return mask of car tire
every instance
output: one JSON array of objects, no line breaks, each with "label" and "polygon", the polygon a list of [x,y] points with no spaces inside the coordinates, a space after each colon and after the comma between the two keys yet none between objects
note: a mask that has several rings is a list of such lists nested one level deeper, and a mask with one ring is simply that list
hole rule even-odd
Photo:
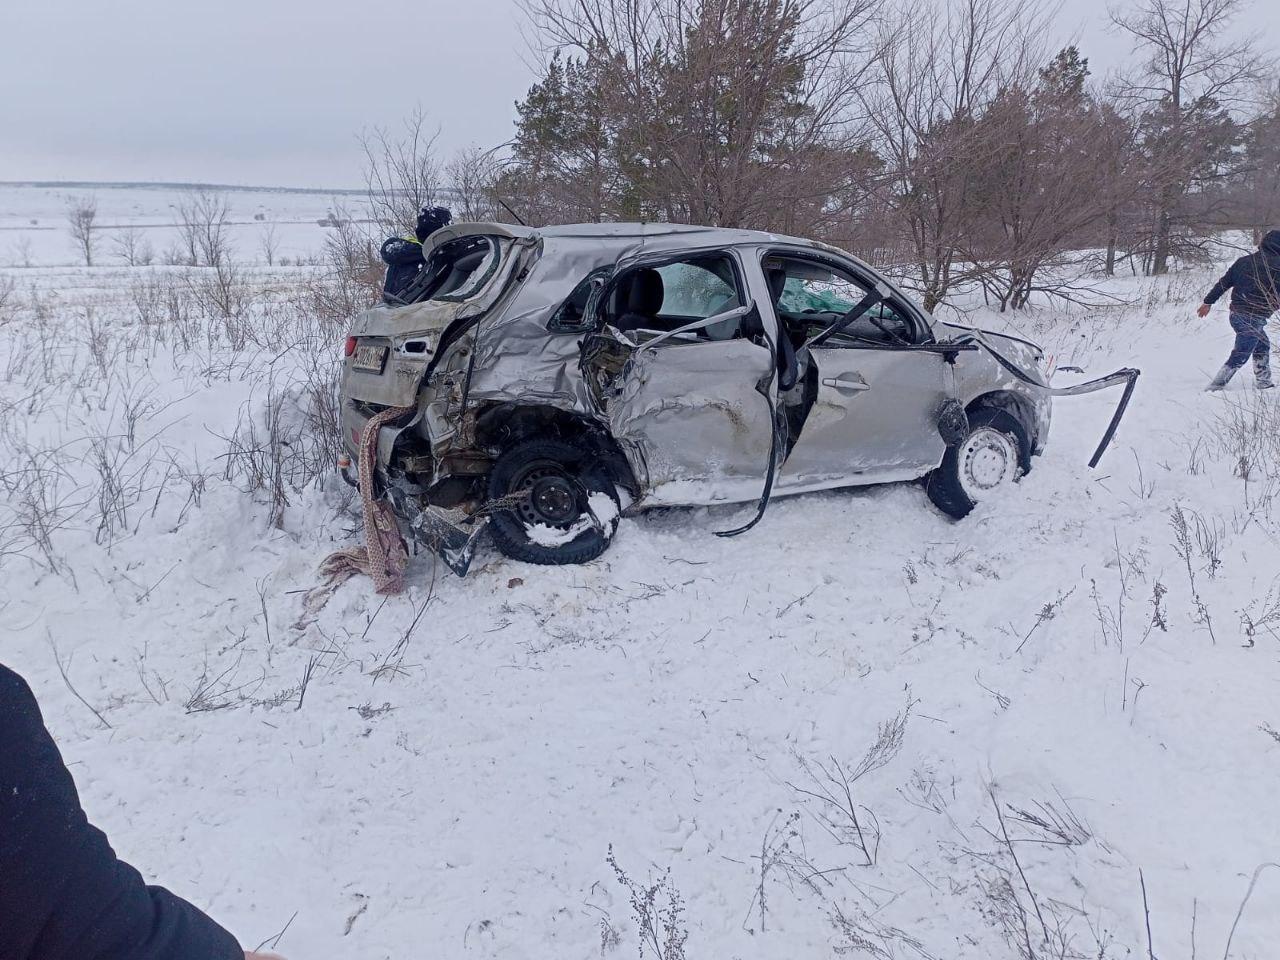
[{"label": "car tire", "polygon": [[[531,440],[518,443],[500,455],[488,476],[487,493],[491,502],[528,492],[526,500],[518,506],[494,510],[490,527],[495,544],[502,553],[515,560],[544,565],[581,564],[599,557],[608,548],[618,524],[618,497],[610,477],[593,454],[571,443],[559,440]],[[598,517],[589,508],[593,494],[607,494],[614,506],[609,517]]]},{"label": "car tire", "polygon": [[969,412],[969,434],[963,441],[948,448],[940,465],[925,477],[925,490],[937,508],[955,519],[961,519],[968,515],[986,492],[993,492],[1016,481],[1025,473],[1030,456],[1030,447],[1025,428],[1012,414],[1000,409],[982,407]]}]

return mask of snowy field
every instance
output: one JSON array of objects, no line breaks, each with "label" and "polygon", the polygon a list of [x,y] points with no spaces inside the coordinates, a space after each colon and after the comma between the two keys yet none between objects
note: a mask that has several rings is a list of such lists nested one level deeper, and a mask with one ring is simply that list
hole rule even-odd
[{"label": "snowy field", "polygon": [[[93,228],[99,265],[122,265],[119,243],[125,231],[134,231],[139,243],[147,245],[157,265],[165,262],[166,253],[180,251],[180,238],[175,223],[181,219],[179,208],[196,190],[160,185],[47,185],[0,183],[0,268],[60,267],[84,262],[68,233],[67,205],[88,198],[96,200],[97,212]],[[209,191],[226,199],[230,211],[225,233],[240,260],[265,261],[265,245],[273,246],[273,260],[315,257],[327,230],[320,222],[341,209],[358,218],[364,215],[364,194],[350,191],[310,191],[261,188],[224,188]]]},{"label": "snowy field", "polygon": [[[313,312],[315,267],[242,268],[233,298],[217,301],[203,272],[170,267],[74,269],[64,233],[9,230],[20,220],[58,221],[59,203],[19,213],[11,189],[2,195],[7,237],[32,236],[33,265],[0,269],[0,378],[2,659],[31,681],[94,819],[145,875],[200,904],[251,948],[268,939],[288,958],[589,958],[642,956],[702,958],[1147,958],[1147,909],[1155,956],[1274,958],[1280,930],[1280,400],[1256,392],[1244,373],[1219,397],[1200,392],[1229,347],[1224,311],[1193,317],[1211,271],[1114,282],[1125,306],[1030,312],[1016,327],[1093,376],[1130,364],[1144,372],[1117,441],[1097,470],[1086,467],[1117,394],[1058,401],[1047,453],[1009,496],[952,523],[910,484],[779,500],[750,535],[717,539],[747,508],[664,511],[624,520],[610,552],[587,567],[534,568],[483,552],[464,581],[418,556],[406,594],[383,601],[357,579],[318,599],[316,565],[330,550],[359,542],[359,518],[314,427],[324,422],[343,325]],[[166,221],[166,201],[141,191],[139,215]],[[967,319],[1000,328],[1004,319],[975,310]]]}]

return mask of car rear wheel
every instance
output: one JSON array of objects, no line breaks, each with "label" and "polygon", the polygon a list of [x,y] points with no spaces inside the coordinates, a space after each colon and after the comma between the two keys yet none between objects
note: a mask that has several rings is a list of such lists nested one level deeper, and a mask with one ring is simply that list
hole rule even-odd
[{"label": "car rear wheel", "polygon": [[590,453],[568,442],[557,440],[533,440],[519,443],[500,455],[488,477],[488,495],[491,502],[511,504],[494,511],[491,528],[495,544],[508,557],[530,563],[549,565],[581,563],[597,558],[608,547],[618,523],[619,505],[612,481]]},{"label": "car rear wheel", "polygon": [[1018,420],[1004,410],[981,408],[969,413],[969,433],[962,442],[948,448],[941,465],[925,478],[926,493],[939,509],[957,519],[967,516],[978,502],[996,495],[1013,484],[1023,473],[1029,449],[1025,431]]}]

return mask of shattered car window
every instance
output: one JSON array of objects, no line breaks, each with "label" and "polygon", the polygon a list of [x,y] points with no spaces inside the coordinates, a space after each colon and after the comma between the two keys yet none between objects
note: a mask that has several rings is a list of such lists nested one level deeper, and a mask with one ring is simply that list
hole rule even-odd
[{"label": "shattered car window", "polygon": [[835,311],[844,312],[850,309],[861,297],[852,295],[852,285],[848,283],[825,283],[815,282],[807,283],[800,278],[788,276],[778,305],[783,310],[795,313],[807,311]]},{"label": "shattered car window", "polygon": [[731,267],[725,257],[699,261],[688,261],[670,264],[658,268],[657,272],[662,276],[665,294],[660,315],[696,319],[709,317],[738,305],[738,295],[734,285]]},{"label": "shattered car window", "polygon": [[469,299],[479,293],[497,270],[501,257],[502,248],[496,238],[485,236],[469,236],[445,243],[432,252],[430,258],[410,292],[410,301],[430,300],[443,301],[456,301]]},{"label": "shattered car window", "polygon": [[[766,273],[785,272],[786,278],[776,303],[779,320],[799,338],[808,339],[820,333],[858,304],[868,293],[869,288],[853,279],[822,264],[801,260],[771,259],[765,263]],[[900,343],[913,341],[914,324],[890,301],[882,301],[829,340],[828,345],[868,343]]]},{"label": "shattered car window", "polygon": [[553,316],[550,325],[552,329],[568,331],[580,329],[587,320],[586,314],[595,283],[605,281],[612,271],[608,267],[594,270],[579,284],[557,310]]}]

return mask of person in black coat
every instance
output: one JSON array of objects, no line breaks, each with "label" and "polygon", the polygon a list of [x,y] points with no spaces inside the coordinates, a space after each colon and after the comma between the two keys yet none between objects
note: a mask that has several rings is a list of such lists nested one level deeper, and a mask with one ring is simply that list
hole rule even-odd
[{"label": "person in black coat", "polygon": [[1202,319],[1229,288],[1232,292],[1229,320],[1236,335],[1235,344],[1225,364],[1206,388],[1211,391],[1223,390],[1240,367],[1252,357],[1257,386],[1261,389],[1274,387],[1270,366],[1270,342],[1264,327],[1269,319],[1280,307],[1280,230],[1272,230],[1264,236],[1257,252],[1238,259],[1211,289],[1197,312]]},{"label": "person in black coat", "polygon": [[75,785],[44,722],[32,692],[20,676],[0,664],[0,960],[267,960],[267,955],[244,952],[234,937],[201,911],[163,888],[146,885],[137,870],[117,858],[105,835],[89,823],[81,807]]},{"label": "person in black coat", "polygon": [[380,258],[388,265],[384,282],[383,299],[389,303],[402,303],[402,294],[413,284],[424,265],[423,242],[433,233],[452,222],[452,214],[448,209],[441,207],[424,207],[418,214],[414,237],[392,237],[383,242]]}]

